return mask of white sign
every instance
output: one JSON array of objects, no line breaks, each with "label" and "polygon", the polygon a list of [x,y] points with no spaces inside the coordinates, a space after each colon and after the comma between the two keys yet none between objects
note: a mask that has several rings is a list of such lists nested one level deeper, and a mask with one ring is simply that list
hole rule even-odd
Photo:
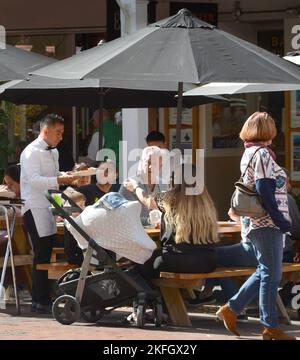
[{"label": "white sign", "polygon": [[290,127],[293,128],[300,128],[300,89],[299,91],[295,91],[291,92],[291,123]]},{"label": "white sign", "polygon": [[[192,108],[183,108],[182,111],[182,124],[192,124],[192,118],[193,112]],[[173,125],[177,123],[177,108],[170,108],[169,123],[169,124],[173,124]]]},{"label": "white sign", "polygon": [[5,49],[6,47],[6,34],[5,27],[1,25],[0,26],[0,49]]},{"label": "white sign", "polygon": [[300,181],[300,133],[298,132],[292,132],[291,135],[291,180],[298,181]]}]

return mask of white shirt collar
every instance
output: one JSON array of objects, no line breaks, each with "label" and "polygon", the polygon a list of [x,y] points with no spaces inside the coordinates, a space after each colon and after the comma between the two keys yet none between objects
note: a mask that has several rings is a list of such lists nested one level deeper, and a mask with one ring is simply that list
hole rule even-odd
[{"label": "white shirt collar", "polygon": [[49,146],[43,138],[39,135],[37,139],[36,138],[36,143],[41,147],[39,148],[46,149],[47,149],[48,145]]}]

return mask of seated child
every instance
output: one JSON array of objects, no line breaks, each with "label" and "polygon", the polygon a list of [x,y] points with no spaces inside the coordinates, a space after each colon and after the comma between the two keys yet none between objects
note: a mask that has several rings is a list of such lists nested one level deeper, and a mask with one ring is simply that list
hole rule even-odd
[{"label": "seated child", "polygon": [[[81,265],[83,260],[83,254],[82,250],[78,245],[72,234],[67,230],[65,225],[64,234],[64,248],[67,260],[70,263],[78,265]],[[86,199],[84,195],[70,187],[68,187],[64,192],[70,199],[76,203],[78,207],[82,210],[85,208],[85,203]],[[71,214],[74,216],[79,215],[80,211]]]}]

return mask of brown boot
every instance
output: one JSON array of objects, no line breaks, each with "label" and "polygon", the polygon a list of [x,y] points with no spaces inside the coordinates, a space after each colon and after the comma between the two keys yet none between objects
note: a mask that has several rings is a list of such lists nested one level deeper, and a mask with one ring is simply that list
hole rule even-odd
[{"label": "brown boot", "polygon": [[263,340],[297,340],[296,337],[291,336],[287,335],[284,331],[279,328],[268,328],[264,327],[263,330],[262,334]]},{"label": "brown boot", "polygon": [[225,324],[226,329],[237,336],[240,336],[236,329],[236,322],[237,316],[230,308],[228,304],[227,304],[219,308],[216,314],[219,318],[219,319],[223,320],[224,326]]}]

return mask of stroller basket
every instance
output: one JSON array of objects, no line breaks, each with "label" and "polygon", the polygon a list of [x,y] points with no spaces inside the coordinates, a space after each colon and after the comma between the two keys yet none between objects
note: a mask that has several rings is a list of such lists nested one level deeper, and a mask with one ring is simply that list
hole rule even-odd
[{"label": "stroller basket", "polygon": [[[94,275],[90,275],[86,277],[85,287],[81,301],[81,308],[100,308],[113,307],[129,300],[136,296],[136,289],[131,286],[117,273],[110,269]],[[75,297],[76,290],[78,285],[79,279],[75,279],[70,281],[59,283],[59,289],[64,293]]]}]

